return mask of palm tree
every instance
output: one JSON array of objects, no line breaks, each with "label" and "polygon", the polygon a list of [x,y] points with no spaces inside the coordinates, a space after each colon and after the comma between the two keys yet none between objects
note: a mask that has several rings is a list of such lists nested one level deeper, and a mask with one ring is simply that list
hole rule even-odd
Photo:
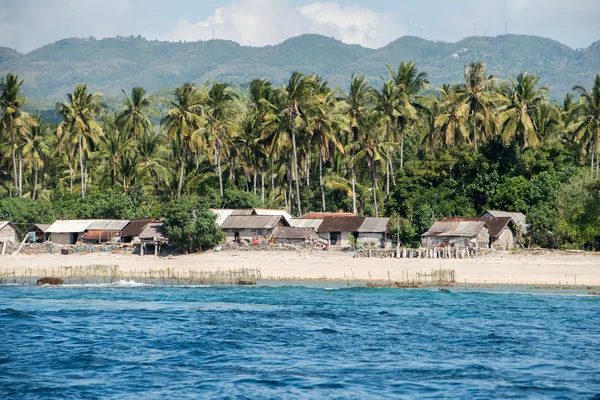
[{"label": "palm tree", "polygon": [[131,91],[131,97],[123,90],[121,90],[125,98],[121,110],[117,113],[116,120],[117,126],[125,132],[130,138],[137,139],[143,134],[147,134],[153,130],[152,124],[147,116],[156,114],[152,107],[154,101],[152,97],[146,96],[146,91],[141,87],[134,87]]},{"label": "palm tree", "polygon": [[331,90],[326,82],[321,83],[320,78],[315,81],[316,90],[314,94],[311,98],[307,114],[305,117],[307,130],[312,133],[312,143],[317,147],[319,163],[319,184],[321,189],[322,211],[326,212],[325,186],[323,176],[323,162],[331,159],[331,150],[336,149],[343,154],[344,149],[336,134],[347,125],[347,119],[340,113],[340,103],[335,97],[335,93]]},{"label": "palm tree", "polygon": [[186,83],[174,90],[175,101],[169,99],[165,99],[166,104],[171,107],[166,116],[162,118],[161,125],[166,129],[169,140],[178,144],[176,147],[179,151],[179,173],[177,191],[177,198],[181,197],[185,167],[186,153],[192,139],[192,135],[202,127],[204,120],[204,105],[206,101],[206,96],[205,92],[196,87],[194,83]]},{"label": "palm tree", "polygon": [[42,168],[48,159],[49,151],[49,139],[50,125],[42,123],[41,116],[37,115],[32,117],[34,124],[31,125],[29,134],[26,138],[26,142],[23,147],[22,152],[25,158],[25,163],[31,165],[33,175],[32,180],[33,187],[31,193],[32,198],[36,199],[37,195],[38,181],[38,171]]},{"label": "palm tree", "polygon": [[581,117],[581,120],[575,129],[575,133],[578,139],[583,143],[588,145],[591,149],[591,170],[593,173],[594,167],[594,159],[596,168],[596,178],[599,174],[600,162],[599,158],[600,154],[600,75],[596,75],[593,88],[589,91],[581,86],[576,86],[572,89],[578,91],[581,97],[578,113]]},{"label": "palm tree", "polygon": [[[117,125],[118,115],[117,117],[105,116],[102,122],[102,128],[103,134],[100,140],[100,151],[102,156],[108,163],[110,171],[112,185],[116,186],[118,179],[118,170],[128,154],[133,151],[134,143],[133,137],[129,137],[127,131],[119,129]],[[123,187],[127,189],[124,181]]]},{"label": "palm tree", "polygon": [[[355,148],[352,144],[362,142],[362,124],[371,107],[375,97],[375,91],[372,87],[368,85],[367,78],[363,75],[352,75],[349,92],[342,95],[342,99],[346,102],[346,110],[349,120],[349,126],[350,130],[347,138],[346,145],[350,145],[350,159],[353,159],[355,155]],[[355,164],[351,163],[351,170],[352,191],[353,213],[357,213],[355,185],[356,187],[356,177]]]},{"label": "palm tree", "polygon": [[469,114],[471,119],[474,149],[477,149],[478,145],[477,125],[478,117],[482,122],[482,124],[487,135],[490,136],[491,132],[490,126],[492,118],[492,114],[489,107],[492,103],[492,99],[490,95],[489,90],[493,83],[493,79],[486,76],[486,65],[482,62],[474,62],[465,67],[464,75],[465,79],[464,91],[465,95],[465,101],[469,107]]},{"label": "palm tree", "polygon": [[353,159],[353,163],[366,159],[369,171],[375,216],[379,217],[377,200],[378,180],[378,164],[387,163],[387,155],[390,147],[394,146],[394,142],[384,141],[384,131],[382,123],[384,119],[382,115],[379,111],[374,110],[368,113],[363,120],[362,127],[365,139],[363,143],[354,143],[353,146],[360,149],[355,155]]},{"label": "palm tree", "polygon": [[[386,119],[386,141],[391,141],[391,127],[395,125],[396,121],[399,116],[398,105],[398,88],[392,80],[384,81],[380,92],[375,92],[375,96],[377,104],[377,108]],[[389,196],[390,190],[390,165],[389,161],[386,165],[386,195]],[[388,161],[390,160],[389,154],[385,154]]]},{"label": "palm tree", "polygon": [[75,133],[77,136],[80,169],[81,173],[81,193],[83,198],[85,198],[86,192],[86,172],[87,170],[84,158],[83,139],[88,139],[93,140],[101,134],[101,129],[95,120],[98,112],[101,110],[101,95],[97,93],[92,94],[88,93],[86,84],[81,84],[76,86],[75,91],[67,94],[68,103],[61,102],[57,104],[59,114],[63,117],[63,121],[59,125],[59,136],[64,132]]},{"label": "palm tree", "polygon": [[[415,62],[402,62],[395,72],[389,65],[385,65],[397,89],[397,107],[399,115],[396,119],[400,137],[400,168],[403,169],[404,159],[404,140],[406,133],[406,129],[417,117],[417,113],[415,108],[418,104],[414,99],[429,83],[427,72],[418,72]],[[391,172],[393,176],[393,167]]]},{"label": "palm tree", "polygon": [[239,98],[229,85],[215,81],[208,93],[208,97],[206,102],[208,119],[211,137],[214,145],[215,162],[219,179],[220,193],[223,197],[223,187],[221,167],[221,158],[223,147],[227,142],[226,135],[233,130],[234,116],[233,103]]},{"label": "palm tree", "polygon": [[458,143],[467,142],[469,135],[467,129],[467,125],[469,114],[469,103],[464,101],[463,93],[459,85],[453,85],[451,86],[443,86],[439,89],[440,97],[439,104],[440,108],[439,113],[434,121],[434,127],[437,132],[438,138],[443,139],[443,143],[448,146],[452,146]]},{"label": "palm tree", "polygon": [[17,161],[16,152],[19,144],[17,134],[24,136],[26,135],[28,126],[35,123],[28,115],[21,110],[27,99],[21,96],[20,91],[24,80],[19,80],[18,76],[8,73],[5,79],[0,79],[0,110],[2,114],[0,116],[0,126],[1,130],[8,131],[12,155],[13,175],[15,191],[15,196],[19,191],[19,187],[17,169]]},{"label": "palm tree", "polygon": [[302,211],[300,193],[298,167],[298,159],[296,139],[296,119],[302,115],[303,111],[302,109],[310,96],[314,86],[312,77],[306,77],[302,74],[298,72],[294,72],[291,76],[287,85],[281,88],[282,114],[289,118],[292,148],[292,164],[295,184],[298,215],[302,215]]},{"label": "palm tree", "polygon": [[522,150],[529,145],[534,146],[539,145],[539,138],[536,132],[536,128],[532,119],[532,116],[536,108],[540,106],[544,101],[544,94],[549,90],[544,87],[535,87],[539,82],[539,77],[525,73],[520,73],[517,77],[516,82],[512,77],[510,80],[510,86],[504,88],[504,100],[506,104],[500,108],[500,113],[497,119],[497,127],[502,133],[503,140],[508,143],[511,139],[515,138]]}]

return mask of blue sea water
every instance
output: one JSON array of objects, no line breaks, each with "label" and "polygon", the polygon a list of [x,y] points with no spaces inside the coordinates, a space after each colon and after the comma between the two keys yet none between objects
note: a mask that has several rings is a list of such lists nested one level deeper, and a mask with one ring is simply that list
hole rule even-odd
[{"label": "blue sea water", "polygon": [[600,392],[600,298],[542,291],[466,290],[452,287],[449,292],[433,290],[287,286],[272,284],[254,287],[171,287],[128,284],[54,287],[0,286],[0,399],[82,398],[137,398],[141,399],[232,398],[592,398]]}]

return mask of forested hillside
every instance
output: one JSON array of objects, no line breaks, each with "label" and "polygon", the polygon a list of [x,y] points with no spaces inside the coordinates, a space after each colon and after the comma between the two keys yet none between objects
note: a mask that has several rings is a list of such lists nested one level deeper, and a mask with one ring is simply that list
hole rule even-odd
[{"label": "forested hillside", "polygon": [[402,37],[377,50],[350,45],[320,35],[301,35],[277,45],[259,48],[240,45],[230,41],[221,40],[181,43],[149,41],[140,37],[97,39],[65,39],[22,55],[10,49],[0,49],[0,76],[14,72],[26,80],[23,90],[24,95],[30,98],[60,100],[77,83],[86,82],[92,91],[101,91],[107,97],[117,96],[122,88],[143,85],[150,93],[166,87],[172,88],[186,81],[200,83],[208,79],[246,86],[254,77],[267,78],[276,85],[284,83],[293,71],[319,74],[333,86],[347,88],[350,73],[364,73],[375,85],[379,85],[379,77],[386,74],[385,64],[396,65],[402,61],[413,61],[428,74],[433,87],[462,79],[463,67],[473,61],[482,61],[487,64],[489,73],[506,80],[522,71],[527,71],[542,77],[542,84],[549,87],[554,98],[560,98],[571,89],[573,82],[591,81],[600,68],[600,46],[598,42],[586,49],[574,50],[553,40],[534,36],[508,35],[493,37],[468,37],[457,43],[434,42],[411,36]]}]

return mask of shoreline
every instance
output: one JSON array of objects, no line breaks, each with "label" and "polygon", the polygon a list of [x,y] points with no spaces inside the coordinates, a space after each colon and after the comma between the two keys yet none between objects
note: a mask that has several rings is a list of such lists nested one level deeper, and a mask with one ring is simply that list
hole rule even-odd
[{"label": "shoreline", "polygon": [[600,285],[600,256],[593,253],[561,253],[547,252],[543,254],[500,252],[469,259],[405,259],[383,258],[353,258],[351,253],[336,251],[303,250],[279,252],[243,251],[209,252],[186,255],[165,257],[94,253],[83,255],[69,255],[49,254],[8,256],[0,257],[0,274],[10,273],[19,276],[28,276],[37,271],[51,272],[53,268],[81,266],[118,266],[122,274],[165,271],[176,274],[204,271],[235,270],[244,268],[260,270],[260,280],[280,281],[363,282],[416,282],[417,273],[427,274],[441,269],[455,271],[455,284],[523,285],[588,286]]}]

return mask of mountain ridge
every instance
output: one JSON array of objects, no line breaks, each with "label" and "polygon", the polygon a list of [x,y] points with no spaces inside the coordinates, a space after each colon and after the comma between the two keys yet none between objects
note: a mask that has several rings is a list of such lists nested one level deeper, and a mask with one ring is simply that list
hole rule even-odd
[{"label": "mountain ridge", "polygon": [[78,83],[87,82],[91,89],[112,97],[120,94],[120,90],[140,85],[151,91],[179,85],[186,81],[222,80],[237,85],[244,85],[254,78],[266,78],[278,85],[284,83],[293,71],[320,74],[334,86],[347,87],[351,73],[365,73],[375,85],[379,77],[387,74],[385,64],[395,67],[402,61],[415,61],[419,70],[427,72],[433,85],[463,81],[463,66],[473,61],[485,61],[489,73],[503,80],[524,70],[540,75],[543,84],[549,87],[553,97],[560,98],[575,85],[589,85],[596,73],[600,73],[600,40],[585,49],[573,49],[555,40],[535,36],[510,34],[493,37],[474,36],[465,38],[455,43],[431,41],[413,36],[403,36],[378,49],[372,49],[353,44],[347,44],[333,38],[314,34],[308,34],[290,38],[276,45],[261,47],[243,46],[236,42],[221,39],[195,42],[167,42],[147,40],[140,36],[119,37],[100,39],[68,38],[41,47],[23,55],[9,48],[0,48],[0,77],[12,72],[25,79],[23,90],[26,97],[60,99]]}]

